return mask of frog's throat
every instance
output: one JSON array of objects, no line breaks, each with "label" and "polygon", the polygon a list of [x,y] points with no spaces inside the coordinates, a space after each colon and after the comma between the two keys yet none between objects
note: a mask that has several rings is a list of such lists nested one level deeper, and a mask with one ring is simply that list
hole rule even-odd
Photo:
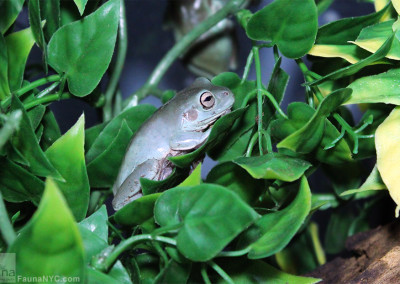
[{"label": "frog's throat", "polygon": [[192,132],[203,132],[207,131],[210,127],[212,127],[215,122],[221,117],[231,112],[231,109],[229,108],[219,113],[212,117],[202,120],[199,121],[195,124],[187,125],[183,125],[182,129],[185,131]]}]

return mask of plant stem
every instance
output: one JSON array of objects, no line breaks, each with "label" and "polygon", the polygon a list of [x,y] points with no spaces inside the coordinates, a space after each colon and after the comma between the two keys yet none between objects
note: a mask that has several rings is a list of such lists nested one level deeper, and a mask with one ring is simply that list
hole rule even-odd
[{"label": "plant stem", "polygon": [[7,244],[9,246],[13,243],[16,238],[16,235],[9,219],[8,216],[7,210],[6,210],[2,195],[0,194],[0,230],[4,240]]},{"label": "plant stem", "polygon": [[243,78],[242,76],[241,84],[242,84],[247,80],[251,65],[253,61],[253,57],[254,55],[253,50],[251,50],[247,58],[246,64],[244,69]]},{"label": "plant stem", "polygon": [[241,250],[235,251],[223,251],[218,254],[217,257],[234,257],[241,256],[246,254],[250,251],[250,247],[247,247]]},{"label": "plant stem", "polygon": [[176,246],[176,241],[171,238],[160,236],[155,236],[148,234],[133,236],[127,239],[122,241],[108,254],[101,254],[96,257],[92,263],[92,266],[96,269],[102,271],[108,271],[113,265],[117,260],[120,254],[121,254],[126,250],[142,242],[149,241],[154,241],[166,243],[171,245]]},{"label": "plant stem", "polygon": [[209,264],[224,280],[230,284],[234,284],[234,282],[228,274],[219,266],[214,262],[212,261],[208,261],[207,264]]},{"label": "plant stem", "polygon": [[134,94],[130,96],[127,100],[126,105],[129,105],[131,100],[136,96],[139,101],[148,95],[152,88],[157,87],[162,78],[174,61],[187,50],[194,41],[207,31],[229,15],[237,12],[245,1],[246,0],[230,0],[224,7],[214,14],[202,22],[198,25],[192,30],[183,37],[180,41],[176,43],[172,49],[170,49],[160,62],[159,62],[145,84]]},{"label": "plant stem", "polygon": [[71,98],[71,95],[68,93],[64,93],[60,96],[57,94],[55,94],[40,98],[38,98],[35,100],[24,105],[25,109],[28,110],[38,105],[52,102],[61,100]]},{"label": "plant stem", "polygon": [[127,51],[128,42],[127,37],[127,32],[126,17],[124,0],[121,0],[120,7],[120,12],[118,42],[118,52],[116,60],[115,67],[111,76],[110,81],[106,90],[105,95],[105,104],[103,108],[103,121],[109,121],[112,116],[112,103],[113,99],[122,71],[126,57]]},{"label": "plant stem", "polygon": [[209,278],[207,272],[207,268],[205,264],[206,263],[203,263],[201,269],[201,275],[203,279],[205,284],[212,284],[212,283]]},{"label": "plant stem", "polygon": [[258,115],[257,124],[258,138],[259,150],[261,156],[263,154],[262,143],[262,121],[263,117],[262,108],[262,86],[261,67],[259,53],[259,48],[253,44],[253,46],[252,50],[254,55],[254,59],[256,72],[257,96],[257,111]]},{"label": "plant stem", "polygon": [[58,82],[56,82],[51,85],[47,88],[42,91],[35,97],[40,98],[41,98],[48,95],[49,94],[60,84],[59,80]]},{"label": "plant stem", "polygon": [[61,79],[60,75],[56,74],[57,75],[53,75],[43,78],[39,79],[25,86],[14,92],[13,92],[16,96],[20,96],[31,90],[32,90],[39,86],[49,83],[54,82],[62,80]]}]

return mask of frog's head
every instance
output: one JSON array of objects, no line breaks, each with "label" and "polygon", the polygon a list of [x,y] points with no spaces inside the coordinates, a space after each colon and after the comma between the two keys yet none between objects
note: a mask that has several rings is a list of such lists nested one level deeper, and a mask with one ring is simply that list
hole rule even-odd
[{"label": "frog's head", "polygon": [[230,112],[232,106],[234,102],[234,94],[227,88],[214,85],[206,78],[201,77],[195,80],[193,84],[182,92],[186,98],[182,110],[182,119],[181,130],[187,132],[203,132],[213,125],[218,118]]}]

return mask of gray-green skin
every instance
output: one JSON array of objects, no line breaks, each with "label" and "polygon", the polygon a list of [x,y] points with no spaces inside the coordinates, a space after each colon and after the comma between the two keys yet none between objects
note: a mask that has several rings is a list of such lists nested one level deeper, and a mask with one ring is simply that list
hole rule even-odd
[{"label": "gray-green skin", "polygon": [[[183,90],[153,114],[141,127],[131,141],[128,147],[117,178],[113,188],[114,198],[112,202],[114,209],[118,210],[127,204],[142,196],[141,187],[139,179],[143,177],[152,180],[163,180],[172,173],[173,166],[168,157],[175,156],[195,150],[207,140],[212,126],[218,118],[229,112],[234,102],[234,95],[229,89],[213,85],[207,78],[198,78],[191,86]],[[211,108],[207,109],[201,103],[200,98],[205,92],[209,92],[214,96],[215,102]]]}]

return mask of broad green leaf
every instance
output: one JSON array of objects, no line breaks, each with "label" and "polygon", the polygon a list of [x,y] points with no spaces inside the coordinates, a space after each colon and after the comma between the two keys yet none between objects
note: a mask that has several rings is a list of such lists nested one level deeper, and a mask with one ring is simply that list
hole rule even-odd
[{"label": "broad green leaf", "polygon": [[119,0],[109,0],[93,13],[81,20],[69,24],[62,27],[55,32],[48,45],[49,64],[59,73],[65,73],[67,78],[69,90],[72,94],[80,97],[85,96],[92,92],[98,84],[110,63],[114,49],[116,39],[119,17]]},{"label": "broad green leaf", "polygon": [[89,204],[90,188],[86,168],[84,154],[84,116],[82,115],[73,127],[56,141],[53,145],[48,148],[45,153],[47,157],[62,176],[65,181],[56,181],[57,185],[63,193],[71,210],[78,222],[85,218]]},{"label": "broad green leaf", "polygon": [[169,175],[166,179],[158,181],[156,180],[151,180],[143,178],[140,178],[141,187],[143,194],[143,195],[147,195],[164,191],[173,187],[174,187],[185,180],[188,177],[190,168],[183,168],[185,169],[175,167],[172,171],[171,175]]},{"label": "broad green leaf", "polygon": [[400,105],[400,91],[397,87],[400,83],[400,68],[394,68],[386,72],[375,75],[362,77],[358,79],[349,85],[348,88],[352,88],[353,92],[349,100],[345,104],[373,103],[382,103]]},{"label": "broad green leaf", "polygon": [[[268,92],[270,92],[279,104],[282,102],[289,79],[289,75],[280,67],[282,59],[281,56],[276,62],[267,88]],[[264,123],[268,123],[272,116],[273,115],[266,115],[266,113],[271,114],[275,114],[276,110],[274,106],[270,103],[264,103],[265,105],[263,110],[264,114],[264,118],[263,119]],[[265,111],[267,107],[270,111]]]},{"label": "broad green leaf", "polygon": [[[354,44],[372,53],[376,52],[383,44],[387,39],[391,37],[392,33],[393,33],[392,26],[395,20],[385,21],[386,22],[376,24],[372,26],[367,27],[363,29],[355,41],[352,41]],[[393,40],[391,48],[385,57],[396,60],[400,60],[400,42],[397,40]]]},{"label": "broad green leaf", "polygon": [[183,263],[183,264],[176,262],[175,261],[171,259],[162,270],[158,276],[154,279],[154,283],[156,284],[167,283],[187,283],[188,278],[189,278],[191,267],[191,263]]},{"label": "broad green leaf", "polygon": [[82,240],[73,216],[56,184],[50,178],[46,182],[46,188],[38,209],[29,222],[22,230],[15,241],[9,249],[8,252],[16,253],[17,273],[26,277],[32,276],[41,277],[44,275],[57,275],[63,277],[79,277],[80,281],[84,281],[85,277],[84,272],[84,253]]},{"label": "broad green leaf", "polygon": [[116,134],[114,139],[110,141],[110,143],[106,149],[99,155],[94,159],[89,162],[87,158],[87,170],[91,187],[108,187],[112,186],[118,174],[118,171],[121,165],[125,152],[133,133],[132,132],[125,120],[124,120],[119,130]]},{"label": "broad green leaf", "polygon": [[115,222],[123,226],[131,227],[142,224],[144,222],[153,217],[154,205],[157,200],[161,194],[157,193],[143,196],[131,202],[116,212],[113,217]]},{"label": "broad green leaf", "polygon": [[366,57],[368,53],[354,45],[331,45],[315,44],[312,48],[308,53],[309,55],[328,58],[336,57],[341,58],[349,62],[349,63],[354,64]]},{"label": "broad green leaf", "polygon": [[101,132],[107,124],[107,123],[104,122],[96,125],[85,130],[85,152],[86,152],[90,149],[94,142],[100,134]]},{"label": "broad green leaf", "polygon": [[57,29],[60,27],[60,0],[50,0],[52,1],[44,0],[40,0],[40,6],[41,18],[46,21],[46,23],[44,27],[43,27],[45,38],[48,42]]},{"label": "broad green leaf", "polygon": [[87,218],[86,218],[79,223],[79,224],[95,234],[104,241],[107,242],[108,240],[108,223],[107,225],[108,216],[106,208],[104,204],[97,211]]},{"label": "broad green leaf", "polygon": [[196,261],[205,261],[211,259],[215,256],[231,241],[242,231],[254,221],[258,218],[258,214],[235,194],[221,186],[209,184],[203,184],[193,187],[178,187],[167,191],[161,195],[155,206],[155,217],[157,222],[162,226],[180,224],[182,225],[177,236],[177,246],[180,253],[191,260]]},{"label": "broad green leaf", "polygon": [[1,158],[0,161],[1,166],[0,171],[0,190],[5,200],[12,202],[18,202],[31,201],[36,204],[38,204],[44,188],[44,183],[38,178],[32,174],[22,167],[9,160],[5,158]]},{"label": "broad green leaf", "polygon": [[29,164],[31,172],[39,176],[47,177],[48,176],[56,178],[61,180],[61,177],[57,170],[56,170],[45,155],[39,145],[35,134],[28,116],[25,110],[23,105],[16,96],[13,96],[11,104],[11,109],[14,110],[18,110],[18,109],[22,111],[22,118],[19,129],[15,135],[12,138],[11,142],[14,146]]},{"label": "broad green leaf", "polygon": [[232,161],[237,164],[243,168],[253,177],[257,179],[278,179],[283,181],[292,182],[300,178],[309,167],[311,167],[311,164],[303,160],[287,156],[277,153],[270,153],[261,156],[247,157],[242,157]]},{"label": "broad green leaf", "polygon": [[399,136],[400,138],[400,107],[396,107],[379,127],[377,128],[375,136],[375,141],[377,157],[377,168],[383,180],[389,191],[390,195],[397,205],[395,212],[396,217],[399,217],[400,203],[400,186],[398,176],[399,168],[400,150],[398,146]]},{"label": "broad green leaf", "polygon": [[[155,112],[156,108],[153,106],[146,104],[133,107],[128,109],[123,112],[114,118],[104,127],[95,128],[91,128],[90,132],[94,131],[95,132],[89,135],[96,137],[86,155],[87,164],[89,163],[101,155],[111,145],[113,140],[116,139],[116,134],[120,130],[124,120],[130,130],[134,134],[145,121]],[[125,148],[126,146],[129,144],[125,144]],[[130,136],[128,140],[130,140]]]},{"label": "broad green leaf", "polygon": [[339,203],[339,200],[336,194],[330,193],[313,193],[312,196],[312,202],[311,211],[320,210],[325,210],[338,207]]},{"label": "broad green leaf", "polygon": [[323,135],[325,127],[325,120],[335,109],[346,101],[350,97],[351,93],[351,89],[340,89],[325,97],[324,99],[320,104],[311,119],[299,130],[287,137],[276,146],[279,148],[286,148],[296,152],[303,153],[309,153],[319,145]]},{"label": "broad green leaf", "polygon": [[181,186],[193,186],[201,184],[202,181],[201,176],[201,171],[202,163],[199,163],[193,171],[183,182],[178,185]]},{"label": "broad green leaf", "polygon": [[[283,140],[290,135],[305,126],[316,112],[312,107],[304,103],[294,102],[289,105],[287,110],[289,119],[282,118],[274,121],[271,124],[271,132],[272,136],[279,140]],[[352,160],[352,156],[350,148],[344,139],[342,139],[332,148],[327,150],[323,149],[339,136],[339,132],[333,124],[327,119],[325,119],[325,131],[321,142],[316,150],[315,157],[321,162],[329,164],[340,164]]]},{"label": "broad green leaf", "polygon": [[271,41],[272,43],[277,45],[282,54],[290,58],[299,58],[306,54],[312,47],[316,38],[318,27],[318,19],[317,9],[314,0],[276,0],[254,14],[247,23],[246,32],[249,38],[255,40]]},{"label": "broad green leaf", "polygon": [[329,8],[334,1],[335,0],[315,0],[317,7],[318,11],[318,15],[320,15]]},{"label": "broad green leaf", "polygon": [[75,3],[78,8],[80,15],[83,15],[84,11],[86,5],[88,0],[74,0]]},{"label": "broad green leaf", "polygon": [[45,70],[46,74],[48,70],[47,61],[48,63],[47,46],[47,45],[44,34],[43,29],[41,14],[40,0],[29,0],[29,5],[28,3],[29,11],[29,21],[32,31],[34,37],[36,42],[43,52],[43,62]]},{"label": "broad green leaf", "polygon": [[248,257],[251,259],[265,258],[281,250],[286,246],[296,233],[305,220],[309,213],[311,208],[311,192],[307,180],[304,176],[300,181],[299,190],[296,197],[292,202],[292,203],[282,210],[273,213],[269,213],[257,220],[253,226],[248,229],[242,236],[239,243],[241,247],[248,247],[249,249]]},{"label": "broad green leaf", "polygon": [[386,56],[390,50],[394,39],[394,34],[392,34],[377,51],[373,54],[354,64],[337,70],[330,73],[310,83],[306,83],[307,85],[312,86],[318,85],[328,80],[335,80],[343,77],[352,75],[356,73],[365,67],[373,64],[380,60]]},{"label": "broad green leaf", "polygon": [[379,22],[382,17],[391,5],[387,5],[385,8],[375,13],[370,14],[365,16],[341,19],[337,21],[331,22],[319,28],[315,44],[317,44],[347,45],[348,41],[352,41],[357,38],[363,28],[370,26]]},{"label": "broad green leaf", "polygon": [[0,1],[0,10],[2,14],[0,18],[0,33],[5,34],[5,33],[14,22],[22,9],[25,0],[14,0],[10,1],[6,0],[7,1]]},{"label": "broad green leaf", "polygon": [[[286,284],[290,283],[301,284],[311,284],[320,282],[320,280],[315,278],[308,277],[304,277],[293,275],[283,272],[277,269],[263,261],[259,260],[250,260],[246,259],[228,258],[230,260],[220,264],[226,273],[227,272],[235,284],[256,284],[260,283],[267,284]],[[226,283],[221,277],[217,283],[219,284]]]},{"label": "broad green leaf", "polygon": [[43,129],[43,133],[42,138],[40,142],[41,147],[45,150],[49,147],[60,137],[61,137],[61,132],[57,122],[53,113],[48,107],[46,111],[42,120]]},{"label": "broad green leaf", "polygon": [[87,283],[90,284],[97,284],[102,283],[113,284],[117,284],[121,283],[119,282],[108,275],[101,272],[92,268],[90,266],[86,268],[87,279]]},{"label": "broad green leaf", "polygon": [[172,157],[168,158],[173,164],[179,167],[183,168],[188,167],[195,161],[200,157],[207,151],[217,144],[224,141],[225,136],[230,130],[235,121],[245,113],[246,109],[242,108],[243,109],[238,109],[218,119],[215,123],[207,140],[204,144],[194,151],[190,153],[184,155]]},{"label": "broad green leaf", "polygon": [[2,34],[0,32],[0,66],[2,66],[0,69],[0,99],[3,99],[10,95],[10,91],[8,79],[8,55],[6,43],[4,38]]},{"label": "broad green leaf", "polygon": [[1,151],[3,147],[7,142],[13,134],[14,132],[18,130],[20,123],[22,119],[22,111],[20,110],[16,110],[12,112],[11,112],[4,123],[0,129],[0,151]]},{"label": "broad green leaf", "polygon": [[367,191],[371,191],[387,189],[385,184],[384,183],[378,170],[376,165],[375,165],[369,176],[361,186],[360,188],[356,189],[351,189],[344,192],[340,195],[343,196],[353,194],[359,194]]},{"label": "broad green leaf", "polygon": [[8,77],[10,89],[12,92],[20,88],[22,83],[24,71],[28,56],[35,41],[31,28],[25,29],[8,35],[5,38],[7,48],[8,58]]},{"label": "broad green leaf", "polygon": [[248,172],[236,164],[229,162],[223,162],[212,168],[206,179],[206,183],[214,183],[225,187],[234,192],[244,201],[249,204],[254,204],[258,198],[263,192],[264,185],[265,185],[263,180],[257,180],[253,178]]}]

